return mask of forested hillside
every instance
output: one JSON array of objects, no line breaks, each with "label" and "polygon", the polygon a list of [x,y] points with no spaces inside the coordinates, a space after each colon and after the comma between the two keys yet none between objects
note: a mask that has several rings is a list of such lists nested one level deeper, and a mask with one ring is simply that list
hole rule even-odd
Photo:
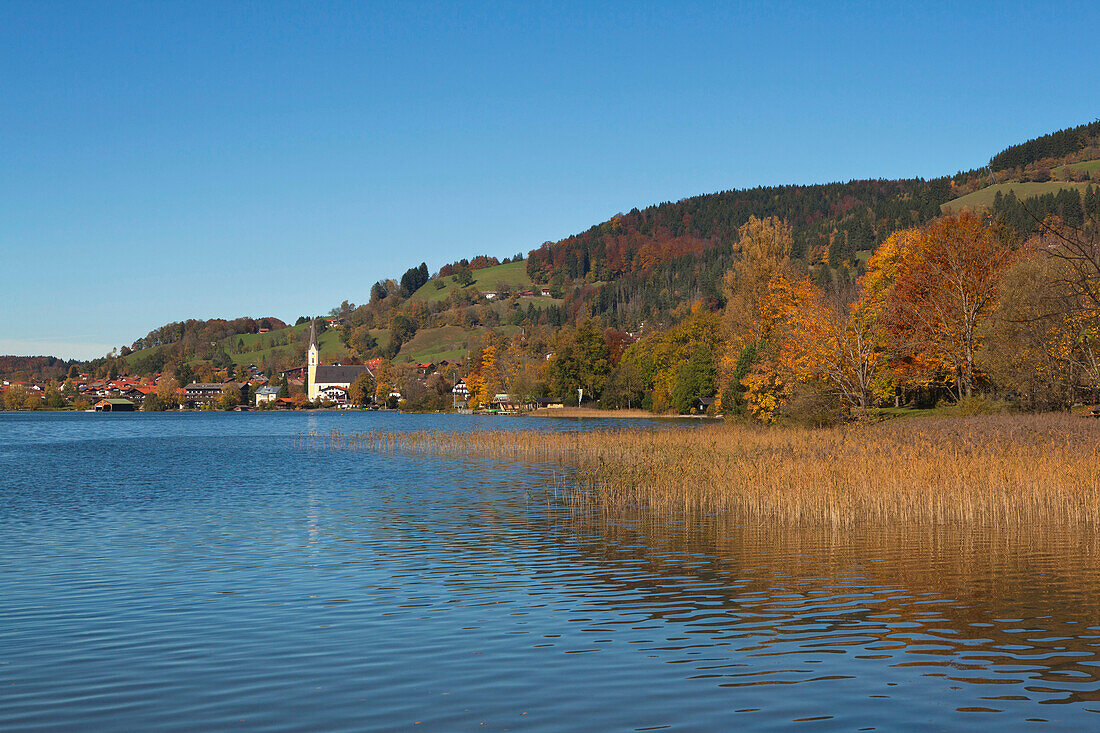
[{"label": "forested hillside", "polygon": [[546,243],[528,255],[528,273],[537,281],[545,282],[556,276],[584,278],[591,274],[594,280],[603,281],[642,271],[686,255],[699,256],[720,242],[733,242],[739,228],[752,216],[782,218],[793,226],[795,258],[828,259],[835,266],[859,251],[871,249],[897,229],[924,223],[940,214],[940,205],[956,196],[950,177],[929,181],[914,179],[897,181],[873,180],[802,186],[795,185],[720,192],[634,210],[555,243]]},{"label": "forested hillside", "polygon": [[0,356],[0,375],[5,379],[13,381],[32,381],[59,380],[64,379],[70,367],[80,362],[72,360],[64,360],[50,356]]},{"label": "forested hillside", "polygon": [[993,171],[998,171],[1022,167],[1048,159],[1062,158],[1073,154],[1094,144],[1100,135],[1100,119],[1092,122],[1041,136],[1009,147],[991,158],[990,167]]},{"label": "forested hillside", "polygon": [[[989,167],[934,179],[868,180],[723,191],[631,210],[574,235],[503,260],[484,254],[446,264],[433,274],[424,262],[409,268],[399,278],[380,280],[363,289],[370,299],[359,306],[346,299],[327,315],[331,331],[322,335],[323,362],[384,359],[395,364],[446,360],[463,362],[461,369],[477,373],[484,348],[490,348],[521,377],[516,381],[545,396],[565,384],[561,370],[544,373],[524,360],[544,359],[571,347],[568,334],[604,341],[614,368],[627,345],[641,337],[670,338],[706,313],[721,314],[742,294],[729,277],[746,259],[744,238],[751,221],[781,222],[789,244],[787,278],[807,280],[825,293],[852,292],[865,274],[868,258],[898,231],[918,231],[947,213],[971,210],[990,216],[1016,242],[1037,233],[1049,215],[1074,228],[1100,220],[1100,124],[1094,122],[1036,138],[993,155]],[[251,363],[269,374],[298,365],[304,360],[306,333],[300,317],[296,328],[270,318],[175,322],[156,329],[116,354],[89,364],[95,372],[113,373],[128,370],[144,375],[166,371],[179,376],[218,374]],[[668,407],[670,396],[655,400],[617,371],[612,392],[631,402]],[[707,347],[720,360],[713,332]]]}]

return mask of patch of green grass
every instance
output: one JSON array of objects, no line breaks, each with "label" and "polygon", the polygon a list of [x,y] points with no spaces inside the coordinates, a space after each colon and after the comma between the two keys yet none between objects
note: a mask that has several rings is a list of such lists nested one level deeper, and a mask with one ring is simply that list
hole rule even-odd
[{"label": "patch of green grass", "polygon": [[520,331],[521,327],[509,325],[501,325],[490,328],[480,327],[469,329],[454,325],[436,328],[422,329],[415,334],[414,338],[404,344],[396,360],[400,362],[438,362],[442,360],[455,361],[463,359],[466,355],[471,341],[476,345],[481,344],[485,332],[489,330],[511,337]]},{"label": "patch of green grass", "polygon": [[1057,181],[1047,182],[1021,182],[998,184],[987,187],[945,203],[941,206],[941,210],[945,213],[962,211],[964,209],[977,210],[982,209],[987,210],[991,208],[997,192],[1006,195],[1011,189],[1018,199],[1030,198],[1050,193],[1056,193],[1062,189],[1075,189],[1083,192],[1089,184],[1085,183]]},{"label": "patch of green grass", "polygon": [[1056,168],[1051,171],[1053,175],[1061,175],[1064,170],[1070,170],[1078,172],[1085,172],[1092,178],[1096,178],[1100,177],[1100,160],[1087,161],[1067,164]]},{"label": "patch of green grass", "polygon": [[125,363],[129,366],[133,366],[138,360],[153,355],[167,347],[169,345],[161,345],[159,346],[153,347],[133,352],[124,358]]},{"label": "patch of green grass", "polygon": [[[514,288],[528,289],[533,285],[526,271],[526,261],[519,261],[472,271],[473,281],[467,289],[477,291],[495,291],[501,282],[507,283]],[[429,281],[411,296],[433,302],[446,299],[453,291],[463,289],[450,276]],[[437,290],[436,280],[442,280],[444,287]]]},{"label": "patch of green grass", "polygon": [[402,361],[429,362],[437,362],[444,359],[451,361],[462,358],[466,353],[467,341],[471,333],[460,326],[445,326],[437,328],[420,329],[413,338],[402,346],[398,359]]},{"label": "patch of green grass", "polygon": [[388,347],[392,339],[391,332],[387,329],[371,329],[370,333],[375,339],[380,349],[384,349]]},{"label": "patch of green grass", "polygon": [[[234,363],[238,365],[245,365],[253,363],[259,364],[262,359],[271,360],[277,351],[283,351],[287,353],[295,347],[295,339],[301,334],[308,331],[309,323],[282,329],[274,330],[267,333],[247,334],[228,337],[220,342]],[[244,345],[244,350],[240,353],[235,353],[241,341]],[[270,346],[272,340],[279,342],[279,346]],[[288,338],[289,344],[281,344],[284,338]],[[250,350],[258,345],[263,346],[258,350]],[[322,343],[326,333],[320,337]]]},{"label": "patch of green grass", "polygon": [[320,362],[322,364],[329,364],[336,360],[341,360],[349,354],[348,349],[344,346],[338,329],[330,328],[317,337]]}]

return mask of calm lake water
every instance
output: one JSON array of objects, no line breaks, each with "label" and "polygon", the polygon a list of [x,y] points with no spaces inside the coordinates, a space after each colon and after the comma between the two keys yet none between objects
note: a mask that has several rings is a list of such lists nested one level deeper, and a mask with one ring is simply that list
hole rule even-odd
[{"label": "calm lake water", "polygon": [[608,422],[354,413],[0,414],[0,729],[499,730],[959,729],[1100,728],[1100,551],[1094,535],[1031,528],[1025,533],[791,531],[745,524],[732,517],[687,518],[574,509],[553,500],[563,472],[557,467],[304,449],[294,436],[312,430],[531,428],[582,431]]}]

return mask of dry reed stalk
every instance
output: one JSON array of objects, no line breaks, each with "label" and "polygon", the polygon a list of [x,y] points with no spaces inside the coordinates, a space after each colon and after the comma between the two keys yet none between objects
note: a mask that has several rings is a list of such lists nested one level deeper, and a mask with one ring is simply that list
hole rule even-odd
[{"label": "dry reed stalk", "polygon": [[558,463],[572,468],[567,498],[570,502],[683,511],[735,511],[760,520],[836,525],[909,521],[939,524],[1013,524],[1056,521],[1100,524],[1100,424],[1066,415],[1021,415],[898,421],[876,425],[856,425],[830,429],[762,428],[739,425],[715,425],[697,429],[609,429],[563,432],[512,431],[335,433],[310,438],[313,444],[334,449],[359,449]]}]

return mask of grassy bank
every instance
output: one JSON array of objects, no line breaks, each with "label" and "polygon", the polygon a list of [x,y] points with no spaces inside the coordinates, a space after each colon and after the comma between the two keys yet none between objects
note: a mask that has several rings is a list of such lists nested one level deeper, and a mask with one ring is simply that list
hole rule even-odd
[{"label": "grassy bank", "polygon": [[310,437],[314,446],[559,463],[572,468],[566,494],[570,502],[683,511],[735,511],[759,520],[807,524],[915,522],[938,524],[1023,524],[1055,521],[1100,524],[1100,422],[1069,415],[1001,415],[980,417],[909,420],[827,429],[767,429],[736,425],[715,425],[700,429],[616,429],[553,433],[522,431],[335,433]]}]

